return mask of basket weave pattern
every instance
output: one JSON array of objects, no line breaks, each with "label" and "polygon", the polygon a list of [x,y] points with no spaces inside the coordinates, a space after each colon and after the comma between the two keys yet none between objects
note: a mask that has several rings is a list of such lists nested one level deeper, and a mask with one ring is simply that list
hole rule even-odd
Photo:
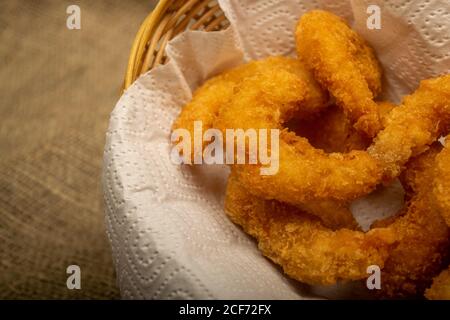
[{"label": "basket weave pattern", "polygon": [[124,89],[128,88],[140,75],[160,64],[168,62],[165,53],[167,42],[185,30],[196,30],[213,31],[225,29],[229,23],[216,1],[206,0],[160,0],[155,9],[143,22],[137,34],[132,47],[128,63],[124,84]]}]

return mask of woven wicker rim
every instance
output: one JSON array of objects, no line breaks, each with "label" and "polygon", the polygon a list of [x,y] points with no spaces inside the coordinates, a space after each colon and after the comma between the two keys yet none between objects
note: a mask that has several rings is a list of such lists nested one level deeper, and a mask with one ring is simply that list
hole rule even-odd
[{"label": "woven wicker rim", "polygon": [[218,4],[216,0],[160,0],[156,7],[146,18],[138,31],[131,49],[123,88],[126,89],[142,74],[160,64],[166,63],[167,61],[165,50],[168,41],[180,33],[185,30],[194,30],[215,31],[225,29],[229,24]]}]

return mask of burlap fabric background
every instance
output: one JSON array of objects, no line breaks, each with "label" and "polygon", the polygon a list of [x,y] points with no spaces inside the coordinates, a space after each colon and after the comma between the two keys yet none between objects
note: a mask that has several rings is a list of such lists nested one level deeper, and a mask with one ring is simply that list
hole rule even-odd
[{"label": "burlap fabric background", "polygon": [[[105,233],[103,205],[100,176],[105,132],[109,114],[118,98],[130,47],[140,23],[151,10],[154,2],[150,0],[115,1],[25,1],[5,0],[0,3],[0,93],[0,272],[0,298],[119,298],[119,293],[116,284],[110,249]],[[68,290],[66,286],[66,267],[71,264],[80,265],[82,274],[82,290]],[[66,7],[75,3],[81,7],[81,30],[67,30],[66,25]]]}]

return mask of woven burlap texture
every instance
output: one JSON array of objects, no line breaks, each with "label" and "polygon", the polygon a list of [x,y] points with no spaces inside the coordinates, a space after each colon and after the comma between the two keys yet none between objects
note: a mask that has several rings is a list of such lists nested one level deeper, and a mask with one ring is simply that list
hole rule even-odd
[{"label": "woven burlap texture", "polygon": [[[135,33],[143,19],[151,10],[153,1],[55,1],[3,1],[0,10],[0,56],[2,63],[0,70],[0,84],[2,95],[0,112],[0,298],[64,299],[85,298],[119,298],[119,292],[116,283],[109,244],[105,234],[103,205],[100,177],[104,139],[109,113],[119,95],[128,55]],[[72,264],[81,266],[81,290],[68,290],[66,286],[66,267]],[[67,7],[73,4],[79,5],[81,10],[81,30],[66,29]]]}]

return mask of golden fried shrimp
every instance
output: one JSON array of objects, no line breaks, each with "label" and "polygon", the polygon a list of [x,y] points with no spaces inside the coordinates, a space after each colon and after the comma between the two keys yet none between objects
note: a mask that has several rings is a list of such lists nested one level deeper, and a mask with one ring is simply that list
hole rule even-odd
[{"label": "golden fried shrimp", "polygon": [[396,106],[394,103],[387,101],[379,101],[378,103],[377,101],[378,110],[381,122],[382,128],[384,128],[387,124],[387,120],[388,116]]},{"label": "golden fried shrimp", "polygon": [[[202,121],[202,126],[205,131],[212,127],[214,120],[220,109],[226,102],[230,100],[235,91],[239,89],[239,85],[242,80],[260,73],[278,70],[284,70],[303,83],[302,87],[297,89],[303,91],[293,92],[303,99],[302,116],[306,116],[312,113],[318,112],[327,106],[328,94],[322,89],[299,60],[285,57],[271,57],[263,60],[250,62],[212,78],[196,90],[191,101],[184,106],[180,114],[172,126],[172,130],[181,129],[187,129],[191,134],[192,140],[194,136],[194,121]],[[199,150],[193,150],[192,158],[195,151],[201,153],[203,149]]]},{"label": "golden fried shrimp", "polygon": [[367,267],[374,264],[382,267],[388,256],[389,249],[395,241],[393,234],[389,229],[380,228],[366,233],[344,229],[333,231],[324,227],[317,218],[307,215],[295,207],[276,201],[266,200],[251,195],[246,188],[239,184],[238,178],[232,173],[228,181],[225,204],[225,210],[232,221],[241,226],[247,233],[256,238],[260,249],[264,255],[281,266],[286,274],[297,280],[310,284],[330,285],[342,280],[355,280],[367,277]]},{"label": "golden fried shrimp", "polygon": [[331,200],[346,201],[369,193],[380,182],[381,170],[378,162],[365,151],[352,151],[346,154],[328,154],[311,146],[306,139],[298,136],[284,128],[284,124],[303,106],[302,102],[294,92],[298,92],[301,85],[293,76],[282,70],[274,72],[266,72],[257,76],[245,79],[240,85],[240,89],[228,103],[222,107],[213,126],[225,132],[226,128],[241,128],[245,130],[253,128],[280,129],[279,154],[279,168],[275,175],[260,175],[261,165],[248,164],[236,165],[232,166],[242,184],[246,185],[253,193],[267,199],[274,199],[292,204],[300,207],[307,201]]},{"label": "golden fried shrimp", "polygon": [[334,96],[338,104],[346,113],[358,131],[372,138],[377,134],[381,126],[376,104],[373,100],[381,90],[381,70],[372,48],[340,18],[329,12],[319,10],[315,10],[307,13],[302,16],[296,28],[296,40],[298,56],[313,73],[316,80]]},{"label": "golden fried shrimp", "polygon": [[[335,105],[332,105],[317,115],[301,120],[294,119],[289,125],[289,128],[293,130],[297,135],[307,138],[311,145],[328,153],[338,152],[345,153],[355,150],[364,150],[368,148],[373,141],[365,135],[360,133],[354,128],[342,109]],[[379,112],[383,127],[387,115],[396,105],[386,101],[377,103]]]},{"label": "golden fried shrimp", "polygon": [[374,140],[374,142],[368,149],[369,154],[380,161],[383,167],[383,171],[384,180],[389,181],[398,176],[409,159],[427,150],[429,145],[435,141],[443,134],[447,133],[450,128],[450,74],[440,77],[421,81],[419,88],[412,94],[404,98],[402,104],[394,109],[386,118],[385,129],[381,131]]},{"label": "golden fried shrimp", "polygon": [[436,200],[441,213],[447,224],[450,228],[450,136],[447,136],[446,141],[445,139],[446,146],[436,158],[436,174],[434,182],[434,187],[433,189]]},{"label": "golden fried shrimp", "polygon": [[450,300],[450,266],[449,268],[441,272],[438,276],[433,279],[433,283],[431,287],[425,291],[425,298],[432,300]]},{"label": "golden fried shrimp", "polygon": [[[241,91],[239,83],[250,77],[254,77],[261,73],[286,75],[291,81],[292,86],[288,88],[289,92],[280,86],[280,95],[277,103],[295,106],[295,117],[299,118],[306,117],[326,107],[328,96],[318,85],[304,68],[298,60],[287,58],[277,57],[247,64],[230,71],[209,81],[197,91],[192,101],[186,105],[172,128],[187,128],[193,137],[194,121],[202,121],[204,130],[212,127],[221,109],[234,94]],[[315,213],[322,218],[325,225],[334,229],[345,227],[351,229],[359,228],[348,207],[342,204],[323,200],[325,201],[304,201],[301,205],[302,209]],[[228,127],[245,129],[249,124],[253,129],[258,126],[251,126],[251,122],[244,127]],[[273,82],[275,88],[284,84]],[[297,104],[301,102],[302,108],[297,108]],[[235,118],[239,118],[238,112]]]},{"label": "golden fried shrimp", "polygon": [[430,284],[432,277],[442,269],[449,253],[449,232],[448,227],[436,208],[432,192],[432,186],[435,169],[435,159],[441,148],[439,144],[433,144],[429,150],[408,162],[405,172],[401,175],[401,180],[406,190],[407,204],[397,217],[387,219],[375,223],[372,227],[386,227],[394,231],[399,244],[393,248],[382,272],[382,295],[388,297],[421,297],[424,291]]},{"label": "golden fried shrimp", "polygon": [[[443,217],[448,227],[450,227],[450,164],[450,136],[447,136],[445,141],[446,145],[440,153],[436,157],[435,163],[436,167],[433,192],[436,200],[436,204],[440,211],[441,216]],[[450,300],[450,267],[443,271],[436,277],[433,280],[432,286],[426,290],[425,295],[427,299],[434,300]]]}]

